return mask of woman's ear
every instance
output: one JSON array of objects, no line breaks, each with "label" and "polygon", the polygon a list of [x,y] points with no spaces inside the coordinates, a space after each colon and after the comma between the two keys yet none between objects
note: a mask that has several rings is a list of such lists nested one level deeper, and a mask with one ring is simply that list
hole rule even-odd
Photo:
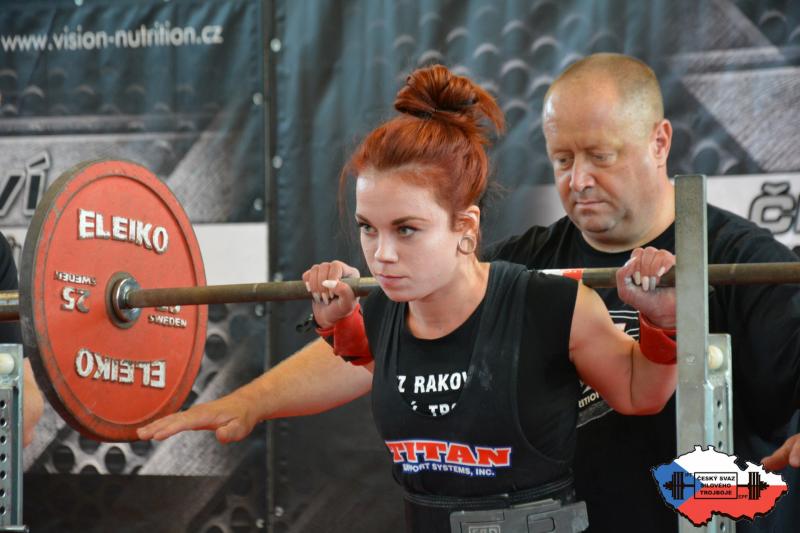
[{"label": "woman's ear", "polygon": [[481,214],[479,206],[472,205],[464,210],[457,213],[456,218],[455,231],[465,231],[475,235],[479,231],[480,225],[480,216]]}]

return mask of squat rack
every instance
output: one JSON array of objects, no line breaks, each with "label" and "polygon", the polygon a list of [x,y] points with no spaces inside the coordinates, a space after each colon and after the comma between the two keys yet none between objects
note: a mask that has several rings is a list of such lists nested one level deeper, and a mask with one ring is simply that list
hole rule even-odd
[{"label": "squat rack", "polygon": [[[730,334],[709,334],[708,245],[706,179],[705,175],[687,175],[675,177],[675,235],[676,267],[678,384],[676,394],[677,455],[691,452],[696,445],[713,446],[717,451],[733,454],[732,377],[732,360]],[[731,533],[735,531],[735,523],[730,519],[715,515],[706,526],[697,527],[684,517],[679,517],[679,533]]]}]

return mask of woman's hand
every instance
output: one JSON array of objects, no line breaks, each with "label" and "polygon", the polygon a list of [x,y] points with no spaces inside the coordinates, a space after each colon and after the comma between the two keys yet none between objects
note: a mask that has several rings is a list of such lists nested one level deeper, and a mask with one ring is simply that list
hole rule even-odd
[{"label": "woman's hand", "polygon": [[178,433],[189,430],[210,430],[215,432],[216,437],[220,442],[225,443],[242,440],[251,433],[258,420],[254,414],[253,401],[237,391],[214,401],[194,405],[190,409],[163,417],[137,430],[138,437],[143,440],[163,440]]},{"label": "woman's hand", "polygon": [[676,323],[676,300],[674,288],[656,288],[662,275],[675,266],[675,256],[668,251],[649,247],[645,249],[639,248],[632,251],[630,260],[617,271],[616,277],[618,294],[621,300],[637,309],[655,325],[662,328],[673,329]]},{"label": "woman's hand", "polygon": [[359,270],[340,261],[331,262],[324,262],[313,266],[303,274],[302,278],[313,297],[312,308],[316,322],[321,328],[328,328],[337,322],[353,313],[358,300],[349,285],[338,281],[343,278],[360,278]]}]

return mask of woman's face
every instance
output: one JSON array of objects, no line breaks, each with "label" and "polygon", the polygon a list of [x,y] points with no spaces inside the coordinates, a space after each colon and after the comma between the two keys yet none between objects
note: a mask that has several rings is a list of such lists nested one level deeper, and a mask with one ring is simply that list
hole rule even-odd
[{"label": "woman's face", "polygon": [[456,272],[459,260],[457,245],[464,232],[453,231],[449,213],[435,199],[430,189],[414,184],[403,178],[401,171],[389,171],[381,172],[369,170],[361,174],[356,181],[356,218],[360,228],[360,238],[363,252],[371,273],[377,279],[387,296],[394,301],[422,300],[452,280]]}]

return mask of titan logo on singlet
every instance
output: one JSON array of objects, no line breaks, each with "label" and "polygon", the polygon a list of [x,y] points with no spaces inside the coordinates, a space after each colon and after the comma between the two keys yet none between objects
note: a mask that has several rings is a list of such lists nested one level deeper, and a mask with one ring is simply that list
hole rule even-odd
[{"label": "titan logo on singlet", "polygon": [[510,467],[512,449],[508,447],[491,448],[444,441],[420,440],[403,440],[401,441],[386,441],[387,446],[392,455],[393,463],[402,464],[403,473],[416,473],[425,471],[440,472],[448,472],[462,475],[482,477],[495,477],[497,467]]}]

